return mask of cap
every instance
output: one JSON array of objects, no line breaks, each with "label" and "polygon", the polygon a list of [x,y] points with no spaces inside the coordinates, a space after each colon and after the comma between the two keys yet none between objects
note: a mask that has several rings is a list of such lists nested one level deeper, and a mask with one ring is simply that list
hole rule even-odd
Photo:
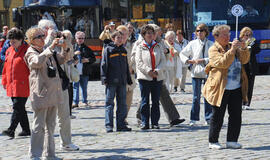
[{"label": "cap", "polygon": [[115,25],[115,23],[113,21],[108,24],[110,25]]}]

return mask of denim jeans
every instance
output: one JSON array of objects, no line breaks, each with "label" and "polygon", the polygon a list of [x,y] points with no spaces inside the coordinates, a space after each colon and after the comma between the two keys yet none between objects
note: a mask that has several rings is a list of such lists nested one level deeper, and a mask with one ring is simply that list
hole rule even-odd
[{"label": "denim jeans", "polygon": [[139,85],[141,92],[141,104],[140,109],[142,124],[143,125],[149,126],[150,111],[149,98],[151,92],[152,105],[151,110],[151,124],[154,125],[158,125],[158,122],[160,118],[160,112],[159,103],[160,95],[161,91],[162,81],[155,81],[139,80]]},{"label": "denim jeans", "polygon": [[[193,96],[192,109],[191,107],[190,120],[200,121],[200,115],[199,117],[200,111],[200,107],[201,89],[201,85],[205,83],[206,79],[202,78],[192,78]],[[208,121],[210,120],[212,113],[212,109],[210,104],[204,99],[205,116],[205,120]]]},{"label": "denim jeans", "polygon": [[126,84],[124,85],[120,85],[120,84],[118,85],[108,85],[107,84],[105,93],[106,95],[105,114],[105,127],[113,127],[113,123],[114,107],[114,99],[116,95],[117,110],[116,108],[116,125],[119,130],[125,126],[124,121],[127,115],[126,93]]},{"label": "denim jeans", "polygon": [[89,76],[80,75],[80,79],[79,82],[74,82],[73,85],[73,102],[76,104],[80,103],[79,102],[79,86],[81,87],[82,93],[82,97],[83,95],[82,101],[83,103],[87,103],[87,88]]}]

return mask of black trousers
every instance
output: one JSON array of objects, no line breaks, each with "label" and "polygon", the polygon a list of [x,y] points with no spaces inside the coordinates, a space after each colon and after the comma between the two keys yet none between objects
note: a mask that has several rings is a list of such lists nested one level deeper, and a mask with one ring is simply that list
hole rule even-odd
[{"label": "black trousers", "polygon": [[16,131],[14,130],[16,129],[18,124],[20,123],[21,126],[23,131],[30,132],[29,122],[26,110],[25,111],[25,106],[27,99],[26,97],[11,97],[13,104],[13,112],[11,118],[11,123],[9,128],[8,129],[12,131]]},{"label": "black trousers", "polygon": [[216,143],[218,142],[219,134],[223,124],[224,114],[225,116],[226,109],[228,106],[228,112],[229,116],[228,120],[227,139],[227,141],[232,142],[237,142],[240,132],[242,119],[241,114],[242,116],[242,95],[241,88],[237,88],[239,89],[231,90],[225,90],[223,97],[222,102],[220,107],[214,106],[212,106],[212,116],[210,120],[209,135],[209,142],[212,143]]},{"label": "black trousers", "polygon": [[70,115],[72,115],[72,110],[73,96],[73,83],[70,83],[68,88],[69,100],[70,111]]}]

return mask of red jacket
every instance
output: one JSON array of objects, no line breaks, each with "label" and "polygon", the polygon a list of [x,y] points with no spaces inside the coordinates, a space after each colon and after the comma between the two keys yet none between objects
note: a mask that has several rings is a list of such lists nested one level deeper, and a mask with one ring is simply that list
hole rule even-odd
[{"label": "red jacket", "polygon": [[17,53],[15,50],[11,45],[6,52],[6,56],[3,70],[2,75],[2,85],[6,87],[7,96],[10,97],[28,97],[29,95],[29,78],[28,78],[30,73],[28,68],[24,60],[24,57],[27,50],[29,46],[28,45],[23,43],[19,48]]}]

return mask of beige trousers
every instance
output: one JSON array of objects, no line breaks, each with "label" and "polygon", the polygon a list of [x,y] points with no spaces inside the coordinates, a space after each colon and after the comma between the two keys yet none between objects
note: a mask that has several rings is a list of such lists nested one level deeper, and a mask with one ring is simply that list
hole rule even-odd
[{"label": "beige trousers", "polygon": [[186,77],[188,68],[186,67],[182,67],[182,74],[181,81],[179,82],[179,79],[177,78],[174,79],[174,87],[178,87],[179,85],[180,82],[180,90],[181,89],[185,89]]},{"label": "beige trousers", "polygon": [[63,91],[64,103],[58,107],[58,122],[59,126],[60,138],[61,145],[66,145],[71,144],[71,125],[70,116],[69,99],[68,90],[64,90],[66,91]]},{"label": "beige trousers", "polygon": [[[56,123],[56,117],[57,107],[51,107],[49,108],[43,109],[35,111],[34,112],[34,118],[32,126],[31,141],[30,149],[29,150],[29,154],[31,158],[37,158],[42,156],[43,148],[44,146],[45,148],[43,155],[45,157],[55,157],[55,148],[54,135],[54,131]],[[45,135],[45,131],[46,133],[46,138]],[[45,137],[45,142],[44,140]]]},{"label": "beige trousers", "polygon": [[126,97],[127,109],[127,116],[130,109],[132,103],[133,97],[133,88],[132,90],[128,90],[126,93]]}]

